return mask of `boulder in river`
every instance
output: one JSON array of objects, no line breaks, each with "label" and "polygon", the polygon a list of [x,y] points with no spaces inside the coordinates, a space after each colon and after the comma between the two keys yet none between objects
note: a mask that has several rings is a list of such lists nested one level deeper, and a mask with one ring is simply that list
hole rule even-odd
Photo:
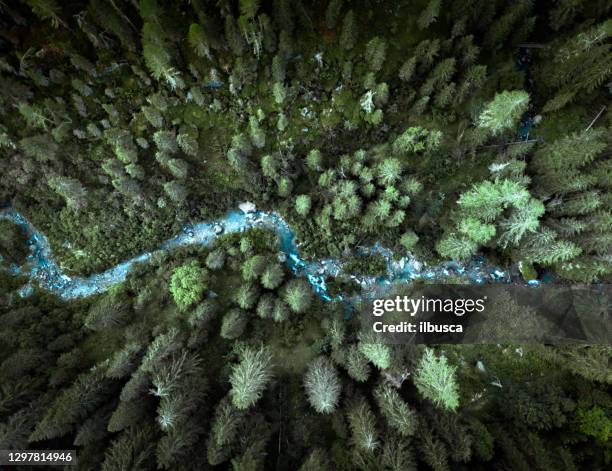
[{"label": "boulder in river", "polygon": [[253,213],[256,211],[256,205],[251,202],[247,201],[239,204],[239,208],[242,212],[246,214]]}]

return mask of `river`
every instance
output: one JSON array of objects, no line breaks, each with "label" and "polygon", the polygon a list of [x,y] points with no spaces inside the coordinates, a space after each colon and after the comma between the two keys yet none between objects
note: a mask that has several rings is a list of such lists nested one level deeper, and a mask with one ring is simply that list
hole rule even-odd
[{"label": "river", "polygon": [[[231,211],[223,219],[185,226],[182,232],[161,244],[160,250],[171,250],[178,247],[193,245],[208,246],[224,234],[240,232],[257,227],[262,227],[276,232],[279,238],[279,257],[295,275],[306,277],[316,293],[325,301],[343,300],[345,295],[331,296],[326,282],[331,278],[342,277],[350,279],[364,288],[372,287],[383,288],[396,283],[408,283],[415,279],[442,280],[452,277],[460,277],[474,284],[493,282],[508,283],[513,282],[510,271],[487,264],[483,257],[475,257],[467,263],[453,261],[443,262],[434,266],[429,266],[417,260],[408,252],[397,254],[377,243],[371,247],[360,248],[359,252],[365,254],[380,254],[387,262],[387,273],[382,278],[347,274],[342,271],[343,260],[332,259],[306,260],[301,257],[294,232],[283,218],[275,213],[255,210],[247,204],[246,209]],[[52,292],[63,299],[73,299],[105,292],[113,285],[124,281],[134,265],[148,262],[153,252],[144,252],[103,272],[84,277],[71,277],[65,274],[54,258],[47,238],[30,223],[23,215],[9,207],[0,211],[0,219],[6,219],[22,227],[27,235],[30,254],[22,267],[3,267],[12,273],[27,276],[30,281],[20,289],[20,295],[24,297],[32,293],[37,286]],[[530,284],[537,285],[538,281],[533,279]]]}]

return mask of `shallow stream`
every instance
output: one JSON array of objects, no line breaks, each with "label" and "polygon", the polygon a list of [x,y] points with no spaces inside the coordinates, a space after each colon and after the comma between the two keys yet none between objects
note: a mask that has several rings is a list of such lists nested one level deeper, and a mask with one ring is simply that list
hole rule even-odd
[{"label": "shallow stream", "polygon": [[[161,244],[160,250],[171,250],[177,247],[193,245],[210,246],[216,238],[224,234],[240,232],[256,227],[262,227],[277,232],[280,241],[279,256],[295,275],[306,277],[316,293],[325,301],[344,300],[344,295],[331,296],[326,282],[331,278],[342,277],[352,280],[364,288],[384,288],[396,283],[407,283],[414,279],[443,280],[452,277],[460,277],[476,284],[491,282],[511,283],[512,279],[510,271],[488,265],[483,257],[476,257],[467,263],[452,261],[444,262],[434,266],[429,266],[417,260],[410,253],[396,254],[379,244],[363,249],[362,253],[379,254],[387,261],[387,274],[381,277],[358,276],[344,273],[342,269],[343,261],[335,259],[305,260],[300,255],[294,232],[279,214],[252,210],[247,204],[247,210],[231,211],[221,220],[185,226],[182,232]],[[71,277],[65,274],[55,261],[47,238],[39,231],[20,213],[10,208],[0,210],[0,219],[6,219],[22,227],[27,235],[30,254],[22,267],[12,266],[8,268],[10,272],[27,276],[30,281],[19,290],[22,297],[31,294],[37,285],[65,299],[85,297],[104,292],[115,284],[124,282],[133,265],[146,262],[152,257],[152,252],[146,252],[106,270],[86,277]],[[529,284],[538,284],[535,280]]]}]

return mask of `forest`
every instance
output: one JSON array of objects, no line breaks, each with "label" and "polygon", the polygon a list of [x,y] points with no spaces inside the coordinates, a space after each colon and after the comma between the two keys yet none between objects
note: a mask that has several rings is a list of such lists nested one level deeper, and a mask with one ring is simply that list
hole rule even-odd
[{"label": "forest", "polygon": [[[514,283],[608,286],[612,273],[612,2],[608,0],[105,0],[0,0],[0,208],[18,211],[46,236],[58,265],[69,278],[99,273],[145,252],[152,256],[107,291],[69,301],[38,287],[26,297],[20,290],[34,264],[33,243],[21,227],[0,217],[0,450],[76,450],[80,470],[434,470],[564,471],[609,469],[612,462],[612,346],[605,344],[506,344],[486,341],[459,345],[389,345],[363,332],[350,301],[322,299],[307,280],[286,265],[276,233],[260,228],[218,235],[210,245],[160,249],[164,241],[197,223],[220,219],[246,201],[283,218],[294,232],[304,258],[344,260],[345,277],[328,281],[331,294],[361,292],[355,277],[383,277],[387,267],[380,255],[362,250],[377,244],[429,266],[450,260],[465,263],[478,257],[517,273]],[[509,319],[526,315],[519,304],[500,298],[492,315]],[[590,308],[609,320],[612,300],[603,298]]]}]

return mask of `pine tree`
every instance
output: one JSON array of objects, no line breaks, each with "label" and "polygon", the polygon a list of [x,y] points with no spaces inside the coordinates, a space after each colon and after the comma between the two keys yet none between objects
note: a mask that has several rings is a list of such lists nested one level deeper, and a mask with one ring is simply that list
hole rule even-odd
[{"label": "pine tree", "polygon": [[345,50],[351,50],[355,45],[357,41],[358,35],[357,23],[356,22],[355,15],[352,9],[345,14],[342,24],[342,28],[339,42],[341,47]]},{"label": "pine tree", "polygon": [[173,90],[177,88],[182,89],[184,85],[179,73],[172,65],[172,59],[166,37],[160,26],[157,22],[147,22],[144,23],[142,33],[143,55],[146,64],[155,80],[159,81],[163,79]]},{"label": "pine tree", "polygon": [[259,127],[259,122],[255,116],[249,116],[249,132],[251,141],[255,147],[260,149],[265,146],[266,138],[264,131]]},{"label": "pine tree", "polygon": [[416,58],[413,56],[404,62],[399,71],[399,78],[405,82],[409,82],[413,78],[416,66]]},{"label": "pine tree", "polygon": [[330,465],[329,460],[325,452],[320,448],[316,448],[311,451],[303,462],[298,471],[324,471],[330,469]]},{"label": "pine tree", "polygon": [[349,427],[351,432],[351,441],[357,450],[372,453],[379,448],[380,444],[378,434],[376,427],[376,419],[367,402],[363,399],[358,399],[353,403],[349,409],[348,416]]},{"label": "pine tree", "polygon": [[292,180],[287,177],[281,177],[278,182],[278,193],[280,197],[286,198],[290,196],[293,189],[293,184]]},{"label": "pine tree", "polygon": [[536,231],[539,225],[539,218],[543,215],[545,210],[543,203],[532,198],[528,203],[521,206],[513,211],[512,215],[508,219],[501,222],[500,224],[504,231],[500,238],[500,245],[505,246],[509,244],[517,245],[526,233]]},{"label": "pine tree", "polygon": [[87,12],[100,27],[106,31],[110,31],[117,36],[124,47],[131,51],[136,51],[136,46],[133,35],[133,27],[125,14],[118,8],[113,5],[101,0],[94,0],[90,2]]},{"label": "pine tree", "polygon": [[325,14],[325,21],[327,29],[331,29],[335,28],[340,12],[342,8],[343,0],[330,0],[327,7]]},{"label": "pine tree", "polygon": [[393,387],[387,384],[384,384],[375,389],[374,396],[379,407],[383,415],[391,427],[395,429],[398,433],[404,437],[412,436],[416,432],[417,424],[416,413],[408,407],[399,394]]},{"label": "pine tree", "polygon": [[367,43],[365,51],[365,61],[369,64],[370,68],[373,72],[378,72],[382,67],[386,57],[386,53],[387,45],[385,41],[381,38],[377,36],[372,39]]},{"label": "pine tree", "polygon": [[224,267],[225,261],[225,252],[221,249],[215,249],[208,254],[206,258],[205,263],[207,267],[212,270],[218,270]]},{"label": "pine tree", "polygon": [[382,462],[385,467],[393,471],[416,471],[417,469],[416,459],[414,456],[410,446],[405,439],[391,434],[385,438],[382,453]]},{"label": "pine tree", "polygon": [[189,43],[199,57],[205,57],[211,59],[210,49],[205,29],[204,30],[203,26],[197,23],[192,23],[189,28],[188,37]]},{"label": "pine tree", "polygon": [[363,382],[367,381],[371,372],[371,368],[365,355],[361,352],[357,346],[353,344],[348,347],[346,354],[346,366],[349,376],[356,381]]},{"label": "pine tree", "polygon": [[230,378],[230,382],[232,386],[230,393],[234,406],[241,410],[247,409],[256,403],[259,399],[272,376],[271,369],[272,354],[268,349],[263,346],[257,349],[250,347],[245,347],[240,350],[240,363],[234,366]]},{"label": "pine tree", "polygon": [[433,23],[437,21],[439,15],[441,4],[441,0],[429,0],[428,4],[419,16],[417,23],[420,29],[425,29]]},{"label": "pine tree", "polygon": [[458,226],[459,232],[467,236],[470,240],[480,244],[484,244],[491,240],[496,235],[496,227],[491,224],[486,224],[473,217],[469,217],[461,220]]},{"label": "pine tree", "polygon": [[506,91],[496,94],[493,100],[488,103],[478,118],[478,127],[485,129],[493,135],[497,135],[507,130],[515,127],[523,113],[526,111],[529,103],[529,96],[526,91],[519,90],[514,91]]},{"label": "pine tree", "polygon": [[290,314],[289,312],[289,308],[285,302],[280,299],[276,299],[275,302],[273,312],[273,318],[275,322],[280,322],[284,321],[288,319]]},{"label": "pine tree", "polygon": [[172,181],[164,184],[163,187],[165,192],[170,198],[174,202],[178,204],[182,204],[187,197],[187,190],[180,182],[176,181]]},{"label": "pine tree", "polygon": [[249,281],[253,281],[258,279],[263,273],[266,268],[267,264],[267,259],[262,255],[257,254],[249,258],[243,263],[242,268],[242,276],[244,280]]},{"label": "pine tree", "polygon": [[281,82],[275,82],[272,89],[273,94],[274,98],[276,104],[281,105],[282,105],[285,100],[287,96],[287,90]]},{"label": "pine tree", "polygon": [[225,36],[226,40],[230,47],[233,53],[237,56],[242,56],[246,51],[246,42],[243,36],[239,31],[234,17],[228,14],[225,18]]},{"label": "pine tree", "polygon": [[372,338],[370,336],[366,336],[360,340],[358,346],[360,352],[379,369],[383,370],[389,368],[391,360],[391,352],[389,346],[381,343],[380,339]]},{"label": "pine tree", "polygon": [[79,211],[83,209],[87,206],[86,191],[78,180],[73,178],[61,176],[50,176],[48,179],[48,183],[51,188],[65,199],[67,207],[76,211]]},{"label": "pine tree", "polygon": [[144,471],[154,465],[154,439],[155,433],[151,426],[147,425],[135,428],[130,428],[113,440],[107,449],[104,456],[104,460],[101,465],[101,470],[106,471],[125,470]]},{"label": "pine tree", "polygon": [[225,461],[230,457],[232,444],[236,440],[239,428],[244,421],[244,414],[234,406],[230,394],[222,399],[216,407],[207,443],[207,456],[209,464],[213,466],[219,465]]},{"label": "pine tree", "polygon": [[62,14],[60,7],[55,0],[26,0],[26,2],[31,8],[33,13],[42,20],[49,20],[54,28],[58,28],[61,25],[66,26],[61,18]]},{"label": "pine tree", "polygon": [[179,132],[176,138],[176,141],[180,149],[186,154],[193,157],[197,157],[199,148],[198,139],[198,132],[196,126],[190,126],[188,127],[182,127]]},{"label": "pine tree", "polygon": [[128,401],[130,402],[121,401],[113,413],[108,422],[107,428],[109,432],[116,432],[124,430],[132,426],[138,426],[142,424],[138,423],[147,416],[147,406],[146,402],[138,400]]},{"label": "pine tree", "polygon": [[258,316],[263,319],[272,318],[274,309],[275,298],[273,294],[267,293],[260,297],[256,310]]},{"label": "pine tree", "polygon": [[283,82],[285,81],[286,75],[286,61],[281,55],[277,54],[272,59],[271,69],[271,73],[274,81],[278,83],[282,86]]},{"label": "pine tree", "polygon": [[239,306],[243,309],[247,310],[253,308],[256,304],[259,297],[259,290],[257,285],[249,283],[243,283],[238,289],[235,296],[236,301]]},{"label": "pine tree", "polygon": [[274,157],[270,154],[266,154],[262,156],[260,164],[261,166],[262,172],[265,177],[271,178],[275,178],[278,174],[278,163]]},{"label": "pine tree", "polygon": [[425,427],[421,437],[420,444],[423,460],[435,471],[450,471],[450,468],[448,464],[448,451],[443,442],[433,435],[429,427]]},{"label": "pine tree", "polygon": [[277,126],[277,130],[281,132],[285,131],[288,125],[289,125],[289,121],[287,117],[284,113],[283,113],[282,112],[278,114]]},{"label": "pine tree", "polygon": [[309,366],[304,378],[304,386],[309,403],[319,414],[329,414],[335,411],[338,404],[339,398],[341,391],[341,384],[336,370],[329,360],[324,357],[317,357]]},{"label": "pine tree", "polygon": [[269,289],[275,289],[279,287],[283,281],[284,275],[283,269],[280,265],[276,263],[272,263],[267,266],[264,271],[261,278],[262,284],[264,288]]},{"label": "pine tree", "polygon": [[408,127],[393,143],[392,148],[394,153],[402,156],[412,153],[416,153],[426,151],[433,151],[439,146],[442,136],[441,132],[437,130],[428,130],[418,126],[416,127]]},{"label": "pine tree", "polygon": [[307,311],[312,302],[312,291],[308,283],[300,279],[295,279],[288,282],[283,289],[283,298],[294,313],[303,313]]},{"label": "pine tree", "polygon": [[416,244],[418,242],[419,238],[414,232],[415,231],[408,231],[404,233],[403,233],[400,239],[400,243],[404,248],[408,250],[412,250]]},{"label": "pine tree", "polygon": [[215,318],[218,312],[218,305],[212,299],[207,299],[197,305],[191,312],[188,319],[189,324],[193,327],[196,327],[205,325]]},{"label": "pine tree", "polygon": [[95,411],[107,399],[110,383],[104,376],[104,368],[95,368],[77,377],[76,381],[59,395],[47,410],[46,414],[33,431],[29,438],[30,442],[45,440],[63,436],[74,430],[75,426]]},{"label": "pine tree", "polygon": [[311,200],[309,195],[297,195],[295,205],[296,211],[300,216],[305,217],[307,216],[310,210],[311,206]]},{"label": "pine tree", "polygon": [[426,348],[414,377],[414,382],[420,394],[442,408],[454,411],[459,405],[459,396],[455,376],[455,367],[448,365],[446,357],[443,356],[437,357],[432,349]]},{"label": "pine tree", "polygon": [[231,309],[223,316],[220,335],[223,338],[231,340],[235,339],[241,336],[244,332],[248,323],[249,316],[241,309]]},{"label": "pine tree", "polygon": [[90,329],[96,331],[114,328],[125,324],[130,315],[130,309],[131,305],[125,292],[116,287],[110,290],[110,292],[103,297],[91,307],[85,319],[85,326]]},{"label": "pine tree", "polygon": [[154,133],[153,138],[156,145],[159,150],[168,154],[172,154],[178,152],[178,146],[176,138],[175,130],[159,130]]}]

